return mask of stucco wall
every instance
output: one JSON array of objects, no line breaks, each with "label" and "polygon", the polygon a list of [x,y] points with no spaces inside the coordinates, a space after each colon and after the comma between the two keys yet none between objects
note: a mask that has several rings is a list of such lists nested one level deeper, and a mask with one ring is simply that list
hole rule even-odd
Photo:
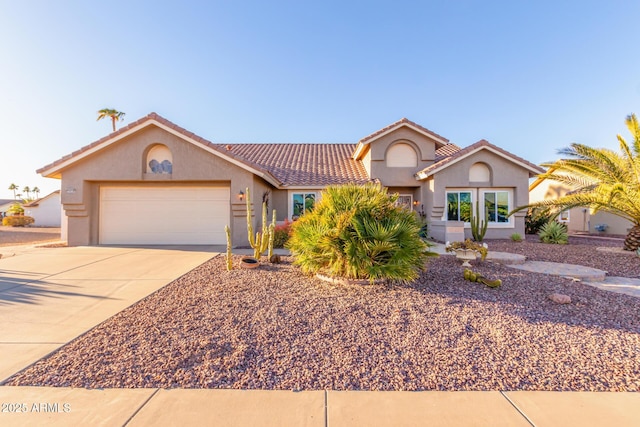
[{"label": "stucco wall", "polygon": [[31,216],[35,219],[34,226],[43,227],[61,227],[61,201],[60,193],[54,193],[39,201],[37,206],[25,207],[25,215]]},{"label": "stucco wall", "polygon": [[[395,186],[416,186],[416,181],[414,174],[432,164],[435,158],[436,143],[422,134],[406,127],[402,127],[369,143],[369,150],[363,160],[365,166],[371,177],[379,179],[383,185],[388,187]],[[388,167],[386,163],[387,152],[392,145],[400,143],[406,144],[414,148],[417,154],[418,162],[416,167]]]},{"label": "stucco wall", "polygon": [[[433,222],[441,221],[445,212],[446,198],[446,190],[451,188],[476,190],[480,188],[496,188],[512,190],[512,208],[527,204],[529,199],[528,189],[529,171],[488,150],[481,150],[436,173],[433,178],[426,181],[432,190],[427,193],[428,221]],[[494,227],[490,224],[485,238],[494,238],[498,239],[507,238],[516,232],[524,236],[524,217],[527,212],[519,212],[512,216],[512,226],[498,226]],[[470,182],[469,177],[469,171],[472,165],[480,161],[487,165],[491,173],[491,179],[487,182]],[[468,225],[465,229],[465,237],[471,238],[471,231]]]},{"label": "stucco wall", "polygon": [[[252,173],[168,132],[154,126],[149,126],[70,166],[62,171],[62,203],[68,217],[68,240],[70,245],[99,244],[99,208],[100,186],[105,185],[127,185],[131,184],[160,185],[224,185],[230,187],[231,199],[230,213],[233,243],[237,246],[247,245],[246,216],[244,202],[236,199],[238,193],[248,187],[256,194],[260,195],[269,184],[259,178],[255,179]],[[151,175],[146,173],[147,165],[146,153],[154,144],[164,144],[171,150],[173,161],[172,174]]]}]

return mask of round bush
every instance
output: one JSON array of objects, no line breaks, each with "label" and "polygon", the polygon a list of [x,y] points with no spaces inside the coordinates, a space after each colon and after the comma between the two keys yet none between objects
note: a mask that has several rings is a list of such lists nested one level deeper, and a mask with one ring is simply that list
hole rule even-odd
[{"label": "round bush", "polygon": [[313,210],[304,214],[292,226],[290,238],[287,245],[296,258],[295,262],[306,273],[318,273],[352,279],[367,279],[372,282],[383,279],[405,282],[414,280],[425,267],[428,256],[436,255],[428,250],[429,246],[418,236],[422,225],[417,215],[411,211],[395,204],[397,197],[389,195],[384,188],[376,184],[350,185],[330,186],[324,192]]}]

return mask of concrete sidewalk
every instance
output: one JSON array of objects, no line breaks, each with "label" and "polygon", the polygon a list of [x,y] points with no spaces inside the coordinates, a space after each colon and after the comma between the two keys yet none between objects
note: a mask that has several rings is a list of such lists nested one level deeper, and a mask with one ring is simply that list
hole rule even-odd
[{"label": "concrete sidewalk", "polygon": [[67,247],[61,248],[36,248],[26,249],[11,257],[0,259],[0,355],[0,382],[26,367],[100,323],[184,274],[214,256],[216,252],[206,247],[137,248],[127,247]]},{"label": "concrete sidewalk", "polygon": [[248,426],[496,426],[610,426],[623,427],[640,425],[640,393],[622,393],[494,391],[478,392],[440,392],[436,391],[416,392],[310,391],[217,390],[161,389],[108,389],[96,390],[61,388],[17,387],[0,387],[0,401],[12,404],[10,410],[0,413],[0,425],[7,426],[45,425],[50,426],[85,425],[98,426],[194,426],[199,425]]}]

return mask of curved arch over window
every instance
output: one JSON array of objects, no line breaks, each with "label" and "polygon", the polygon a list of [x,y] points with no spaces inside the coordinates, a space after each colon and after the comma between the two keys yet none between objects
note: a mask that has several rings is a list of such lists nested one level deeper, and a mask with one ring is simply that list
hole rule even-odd
[{"label": "curved arch over window", "polygon": [[146,161],[147,169],[147,173],[158,174],[172,174],[172,153],[167,146],[160,144],[155,145],[148,151]]},{"label": "curved arch over window", "polygon": [[489,182],[491,179],[491,172],[488,166],[484,163],[480,162],[473,164],[469,170],[469,182]]},{"label": "curved arch over window", "polygon": [[391,146],[388,150],[386,156],[386,163],[388,167],[416,167],[418,164],[418,157],[414,148],[410,145],[406,143],[398,143]]}]

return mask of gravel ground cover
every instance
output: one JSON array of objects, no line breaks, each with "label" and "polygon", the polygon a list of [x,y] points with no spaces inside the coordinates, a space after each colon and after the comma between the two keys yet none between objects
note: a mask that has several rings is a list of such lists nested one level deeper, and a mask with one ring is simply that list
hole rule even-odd
[{"label": "gravel ground cover", "polygon": [[38,227],[12,227],[0,225],[0,246],[7,246],[27,244],[47,242],[55,241],[59,241],[61,237],[60,228]]},{"label": "gravel ground cover", "polygon": [[609,253],[597,250],[598,247],[622,248],[624,239],[604,239],[581,237],[569,237],[569,245],[542,244],[537,235],[526,235],[526,241],[516,243],[509,240],[487,240],[490,250],[522,254],[526,256],[527,260],[555,262],[582,265],[607,271],[610,276],[616,276],[636,278],[640,278],[640,259],[627,251],[623,254]]},{"label": "gravel ground cover", "polygon": [[[258,270],[225,270],[224,257],[218,256],[105,322],[9,380],[7,385],[65,386],[96,388],[108,387],[215,388],[309,390],[541,390],[640,391],[640,299],[597,289],[563,278],[531,273],[483,262],[473,269],[491,278],[500,277],[504,285],[496,290],[477,283],[464,282],[459,261],[450,255],[434,259],[420,279],[409,285],[333,285],[300,274],[289,257],[280,265],[265,264]],[[556,252],[562,261],[577,251],[589,260],[594,247],[587,244],[566,246],[559,252],[555,246],[533,242],[499,242],[503,249],[520,250],[525,248],[531,257],[550,257]],[[547,299],[553,291],[570,295],[573,303],[562,306]],[[619,256],[601,252],[597,256],[614,264]],[[637,274],[637,259],[625,257],[626,262],[635,262],[627,271]]]}]

